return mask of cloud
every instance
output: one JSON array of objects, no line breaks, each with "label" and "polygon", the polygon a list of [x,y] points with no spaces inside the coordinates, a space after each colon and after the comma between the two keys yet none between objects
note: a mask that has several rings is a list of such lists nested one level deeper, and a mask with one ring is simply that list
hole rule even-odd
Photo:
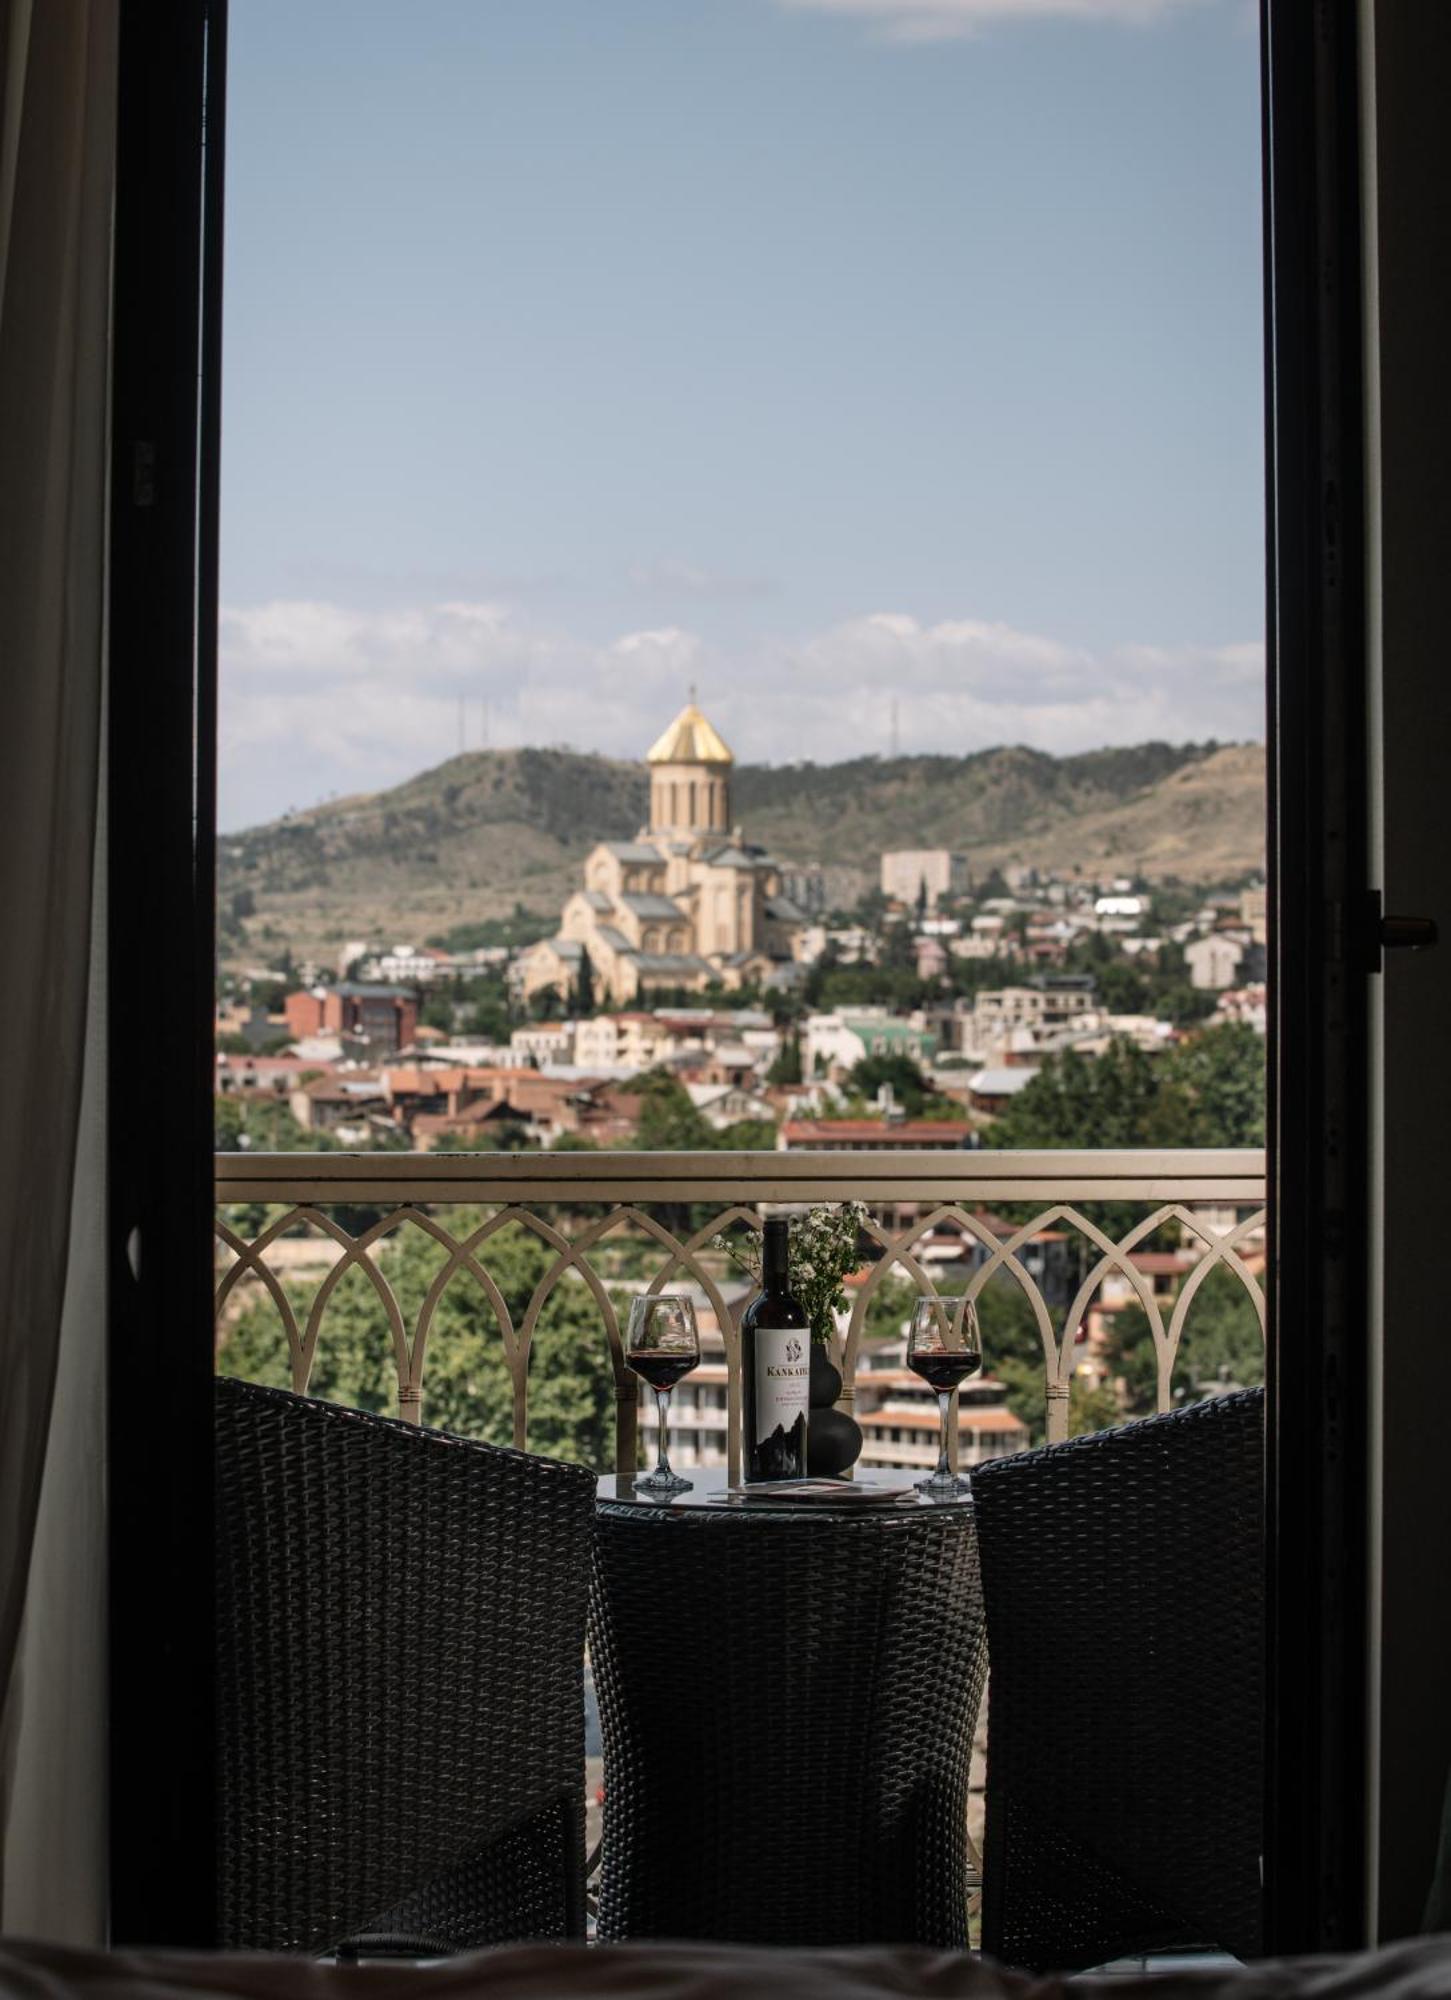
[{"label": "cloud", "polygon": [[1048,20],[1139,27],[1151,26],[1198,4],[1203,0],[777,0],[791,11],[825,13],[859,20],[881,29],[889,40],[934,41],[969,37],[990,24]]},{"label": "cloud", "polygon": [[776,586],[770,578],[716,572],[690,562],[673,558],[658,558],[653,561],[632,563],[626,570],[627,581],[638,591],[657,597],[683,597],[708,601],[737,601],[758,599],[771,595]]},{"label": "cloud", "polygon": [[221,626],[221,781],[223,826],[245,826],[338,793],[385,788],[466,748],[555,744],[637,759],[696,684],[702,704],[744,761],[835,761],[888,751],[895,725],[902,750],[959,753],[1017,741],[1059,753],[1149,739],[1242,739],[1263,733],[1263,647],[1257,641],[1215,645],[1132,643],[1102,651],[996,622],[963,617],[929,624],[900,609],[869,612],[806,635],[769,637],[727,648],[676,625],[624,632],[604,643],[530,622],[502,603],[447,602],[371,613],[329,602],[286,600],[224,611]]}]

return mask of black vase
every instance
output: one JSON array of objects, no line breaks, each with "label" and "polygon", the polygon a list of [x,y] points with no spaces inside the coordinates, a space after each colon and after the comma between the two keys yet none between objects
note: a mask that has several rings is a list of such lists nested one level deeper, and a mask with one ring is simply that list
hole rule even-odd
[{"label": "black vase", "polygon": [[846,1473],[859,1456],[862,1439],[861,1429],[855,1421],[834,1408],[842,1389],[842,1378],[825,1344],[813,1339],[810,1358],[807,1469],[812,1477],[839,1476]]}]

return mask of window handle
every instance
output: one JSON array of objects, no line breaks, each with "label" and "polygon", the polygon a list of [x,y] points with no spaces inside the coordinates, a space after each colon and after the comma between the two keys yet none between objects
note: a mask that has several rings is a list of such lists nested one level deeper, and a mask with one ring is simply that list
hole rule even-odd
[{"label": "window handle", "polygon": [[1382,949],[1420,951],[1434,947],[1438,941],[1438,927],[1434,919],[1422,916],[1386,915],[1381,917],[1379,924],[1379,941]]},{"label": "window handle", "polygon": [[1439,936],[1437,922],[1432,918],[1418,915],[1384,914],[1382,896],[1378,889],[1366,892],[1363,905],[1364,914],[1360,935],[1368,971],[1379,973],[1383,968],[1383,954],[1388,950],[1420,952],[1436,946]]}]

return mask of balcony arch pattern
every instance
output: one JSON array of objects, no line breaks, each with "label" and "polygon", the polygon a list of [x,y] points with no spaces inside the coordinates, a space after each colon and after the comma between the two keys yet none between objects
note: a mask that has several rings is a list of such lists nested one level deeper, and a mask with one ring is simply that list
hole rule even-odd
[{"label": "balcony arch pattern", "polygon": [[[637,1384],[624,1362],[621,1320],[627,1295],[689,1283],[718,1325],[727,1367],[727,1465],[738,1471],[740,1438],[739,1345],[729,1306],[730,1271],[714,1245],[721,1235],[757,1230],[763,1207],[856,1199],[867,1203],[868,1262],[834,1342],[848,1412],[854,1404],[873,1306],[891,1283],[935,1297],[943,1239],[959,1244],[950,1287],[980,1299],[990,1284],[1012,1286],[1026,1302],[1042,1351],[1043,1432],[1050,1441],[1068,1435],[1071,1394],[1090,1315],[1109,1284],[1142,1310],[1152,1342],[1158,1408],[1171,1406],[1174,1371],[1203,1285],[1215,1270],[1233,1275],[1263,1328],[1264,1160],[1258,1151],[1157,1153],[646,1154],[218,1156],[217,1323],[224,1329],[248,1298],[265,1302],[278,1319],[292,1387],[308,1390],[340,1286],[354,1272],[375,1300],[396,1381],[396,1413],[417,1422],[428,1415],[430,1336],[454,1287],[473,1288],[496,1332],[510,1390],[512,1442],[530,1444],[531,1369],[549,1303],[564,1292],[589,1298],[613,1392],[615,1469],[633,1469],[637,1450]],[[541,1246],[548,1260],[523,1301],[510,1301],[490,1267],[490,1250],[514,1230]],[[389,1270],[396,1248],[413,1231],[437,1247],[438,1262],[420,1302],[406,1309]],[[1169,1233],[1191,1254],[1172,1297],[1157,1293],[1136,1253]],[[285,1274],[299,1242],[314,1244],[316,1285],[304,1302]],[[1068,1244],[1055,1287],[1031,1261],[1046,1237]],[[630,1277],[617,1275],[627,1252]]]}]

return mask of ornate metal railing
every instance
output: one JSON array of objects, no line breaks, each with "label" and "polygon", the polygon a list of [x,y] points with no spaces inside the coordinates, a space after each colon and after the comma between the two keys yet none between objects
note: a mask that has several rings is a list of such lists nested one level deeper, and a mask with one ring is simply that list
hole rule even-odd
[{"label": "ornate metal railing", "polygon": [[[967,1290],[976,1297],[991,1283],[1015,1285],[1026,1301],[1041,1344],[1046,1437],[1065,1437],[1080,1331],[1106,1281],[1117,1281],[1142,1309],[1153,1341],[1157,1407],[1169,1407],[1175,1363],[1196,1296],[1213,1271],[1233,1273],[1263,1327],[1264,1295],[1250,1263],[1262,1260],[1266,1166],[1259,1150],[1065,1151],[1028,1152],[377,1154],[220,1155],[217,1159],[218,1325],[235,1320],[246,1286],[260,1289],[277,1318],[293,1388],[311,1384],[337,1290],[351,1272],[361,1273],[387,1326],[399,1414],[418,1421],[427,1405],[430,1334],[454,1285],[473,1285],[487,1305],[507,1371],[514,1443],[530,1443],[531,1359],[547,1306],[563,1286],[584,1287],[608,1355],[614,1390],[614,1461],[622,1471],[636,1462],[636,1381],[624,1365],[617,1294],[608,1265],[627,1239],[637,1248],[629,1290],[659,1290],[685,1279],[698,1285],[717,1315],[727,1355],[727,1465],[739,1465],[740,1403],[735,1330],[722,1293],[721,1233],[757,1227],[761,1206],[856,1199],[871,1211],[864,1226],[881,1254],[856,1291],[837,1357],[844,1379],[842,1407],[852,1407],[867,1320],[878,1289],[895,1277],[930,1295],[935,1283],[923,1246],[946,1227],[977,1245]],[[489,1267],[508,1231],[521,1231],[543,1247],[542,1269],[512,1306]],[[1196,1250],[1171,1296],[1156,1291],[1137,1251],[1167,1235]],[[405,1301],[390,1263],[410,1231],[437,1246],[427,1284]],[[328,1262],[306,1302],[286,1276],[292,1247],[307,1236],[322,1244]],[[1058,1299],[1044,1277],[1044,1240],[1063,1246],[1055,1264]]]}]

